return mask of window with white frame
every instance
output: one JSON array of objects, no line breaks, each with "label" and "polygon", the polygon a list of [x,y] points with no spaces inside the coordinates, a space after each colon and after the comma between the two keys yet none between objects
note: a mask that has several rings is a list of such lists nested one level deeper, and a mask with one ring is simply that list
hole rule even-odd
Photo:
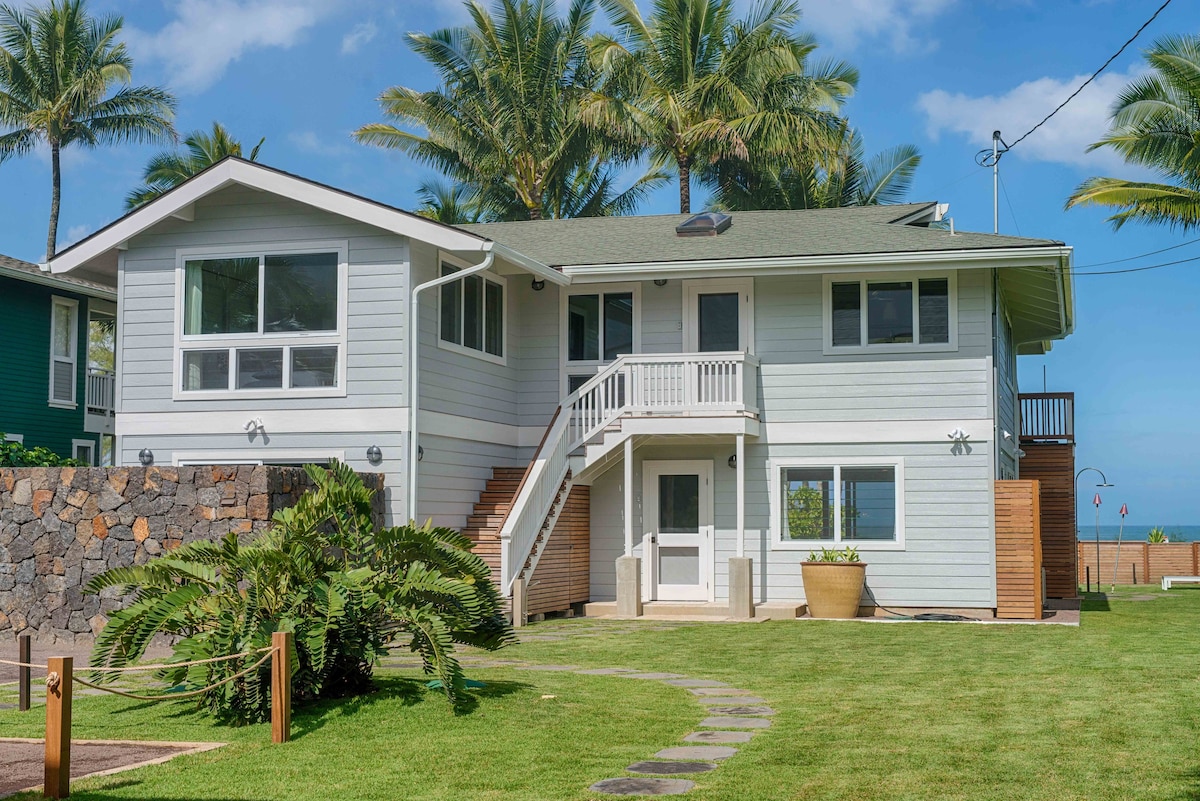
[{"label": "window with white frame", "polygon": [[54,297],[52,301],[49,377],[49,401],[51,405],[75,407],[76,403],[76,382],[78,357],[78,302],[70,299]]},{"label": "window with white frame", "polygon": [[857,546],[894,545],[901,543],[903,527],[902,466],[898,464],[774,464],[776,542],[784,546],[809,547],[845,544]]},{"label": "window with white frame", "polygon": [[[505,284],[499,276],[476,274],[442,285],[440,298],[439,343],[452,349],[462,348],[501,361],[505,355]],[[464,268],[443,258],[441,265],[441,276],[450,276]]]},{"label": "window with white frame", "polygon": [[952,275],[926,277],[840,279],[836,277],[828,279],[826,305],[826,346],[830,349],[890,349],[927,348],[948,349],[954,346],[956,321],[955,282]]},{"label": "window with white frame", "polygon": [[630,286],[604,290],[573,292],[566,295],[564,331],[567,391],[572,392],[588,380],[600,366],[622,355],[634,353],[637,347],[636,312],[636,293]]},{"label": "window with white frame", "polygon": [[184,258],[182,268],[181,340],[179,389],[183,392],[325,392],[339,387],[342,364],[344,255],[335,249],[292,252],[265,252],[254,255]]},{"label": "window with white frame", "polygon": [[95,459],[95,443],[90,440],[86,440],[72,439],[72,458],[92,467],[96,464]]}]

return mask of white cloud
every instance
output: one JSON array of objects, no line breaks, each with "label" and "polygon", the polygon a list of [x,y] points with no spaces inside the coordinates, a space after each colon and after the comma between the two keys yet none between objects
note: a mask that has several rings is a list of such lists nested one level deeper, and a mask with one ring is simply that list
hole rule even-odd
[{"label": "white cloud", "polygon": [[126,37],[134,57],[164,64],[172,88],[181,93],[201,92],[217,81],[230,65],[250,50],[269,47],[289,48],[299,42],[305,32],[337,8],[336,0],[182,0],[172,6],[176,17],[156,33],[126,28]]},{"label": "white cloud", "polygon": [[894,51],[903,53],[936,49],[936,41],[924,35],[921,29],[957,1],[955,0],[836,0],[813,0],[803,4],[802,27],[814,30],[820,43],[844,50],[853,50],[862,40],[886,39]]},{"label": "white cloud", "polygon": [[[943,131],[962,135],[981,148],[991,146],[992,130],[1000,129],[1006,142],[1013,142],[1069,96],[1088,76],[1079,75],[1063,80],[1045,77],[1023,83],[1003,94],[973,97],[963,93],[951,93],[940,89],[921,94],[916,105],[927,116],[927,133],[936,141]],[[1013,155],[1026,159],[1075,165],[1092,169],[1124,166],[1123,160],[1108,148],[1087,153],[1088,146],[1101,138],[1108,128],[1109,108],[1115,97],[1137,73],[1137,67],[1127,73],[1104,73],[1045,124],[1013,150]]]},{"label": "white cloud", "polygon": [[64,249],[66,247],[75,243],[82,239],[91,232],[92,228],[87,225],[76,225],[69,228],[66,235],[66,241],[59,246]]},{"label": "white cloud", "polygon": [[322,156],[341,156],[348,152],[348,147],[341,143],[323,141],[314,131],[300,131],[290,133],[288,137],[289,142],[298,150],[305,153]]},{"label": "white cloud", "polygon": [[346,54],[352,54],[358,51],[361,47],[374,39],[378,32],[378,28],[372,20],[357,25],[344,35],[341,46],[341,53]]}]

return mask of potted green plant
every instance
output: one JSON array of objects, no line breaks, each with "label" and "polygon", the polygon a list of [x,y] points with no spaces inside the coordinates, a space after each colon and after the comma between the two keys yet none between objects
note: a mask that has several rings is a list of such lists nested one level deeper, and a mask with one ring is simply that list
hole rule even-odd
[{"label": "potted green plant", "polygon": [[857,550],[851,546],[840,550],[822,548],[820,552],[811,552],[808,560],[802,563],[802,577],[809,613],[813,618],[836,619],[849,619],[857,617],[865,582],[866,563],[860,561]]}]

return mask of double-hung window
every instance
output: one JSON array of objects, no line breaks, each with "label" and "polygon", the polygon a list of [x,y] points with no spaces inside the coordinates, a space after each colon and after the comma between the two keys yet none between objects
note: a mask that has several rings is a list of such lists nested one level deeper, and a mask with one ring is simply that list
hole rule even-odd
[{"label": "double-hung window", "polygon": [[53,296],[51,306],[50,357],[49,370],[49,405],[72,408],[76,406],[76,395],[78,356],[78,301]]},{"label": "double-hung window", "polygon": [[923,277],[841,279],[829,276],[826,283],[825,346],[827,353],[857,351],[952,350],[956,345],[956,304],[954,275]]},{"label": "double-hung window", "polygon": [[776,461],[772,465],[773,474],[772,511],[776,543],[781,547],[809,548],[848,545],[867,548],[895,548],[903,545],[903,466],[900,462],[856,463],[837,462],[821,463]]},{"label": "double-hung window", "polygon": [[[463,349],[471,355],[502,363],[505,357],[505,283],[499,276],[474,274],[441,286],[439,317],[439,344],[452,350]],[[441,262],[441,276],[445,277],[461,271],[463,267],[444,258]]]},{"label": "double-hung window", "polygon": [[240,393],[261,395],[338,394],[344,390],[345,245],[335,242],[329,246],[219,256],[181,255],[181,328],[178,388],[181,393]]},{"label": "double-hung window", "polygon": [[596,374],[598,368],[620,356],[636,352],[639,343],[636,319],[636,290],[632,287],[615,287],[604,291],[568,293],[565,302],[565,328],[564,332],[567,392],[572,392]]}]

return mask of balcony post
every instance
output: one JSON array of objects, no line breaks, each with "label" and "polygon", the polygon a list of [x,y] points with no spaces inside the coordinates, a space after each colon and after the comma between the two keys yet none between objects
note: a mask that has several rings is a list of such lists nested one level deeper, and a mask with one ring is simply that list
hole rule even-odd
[{"label": "balcony post", "polygon": [[633,511],[633,443],[632,436],[625,438],[624,445],[624,536],[625,540],[624,555],[628,557],[633,555],[633,527],[632,523]]},{"label": "balcony post", "polygon": [[743,557],[745,553],[745,434],[737,434],[736,439],[736,539],[736,552],[738,557]]}]

